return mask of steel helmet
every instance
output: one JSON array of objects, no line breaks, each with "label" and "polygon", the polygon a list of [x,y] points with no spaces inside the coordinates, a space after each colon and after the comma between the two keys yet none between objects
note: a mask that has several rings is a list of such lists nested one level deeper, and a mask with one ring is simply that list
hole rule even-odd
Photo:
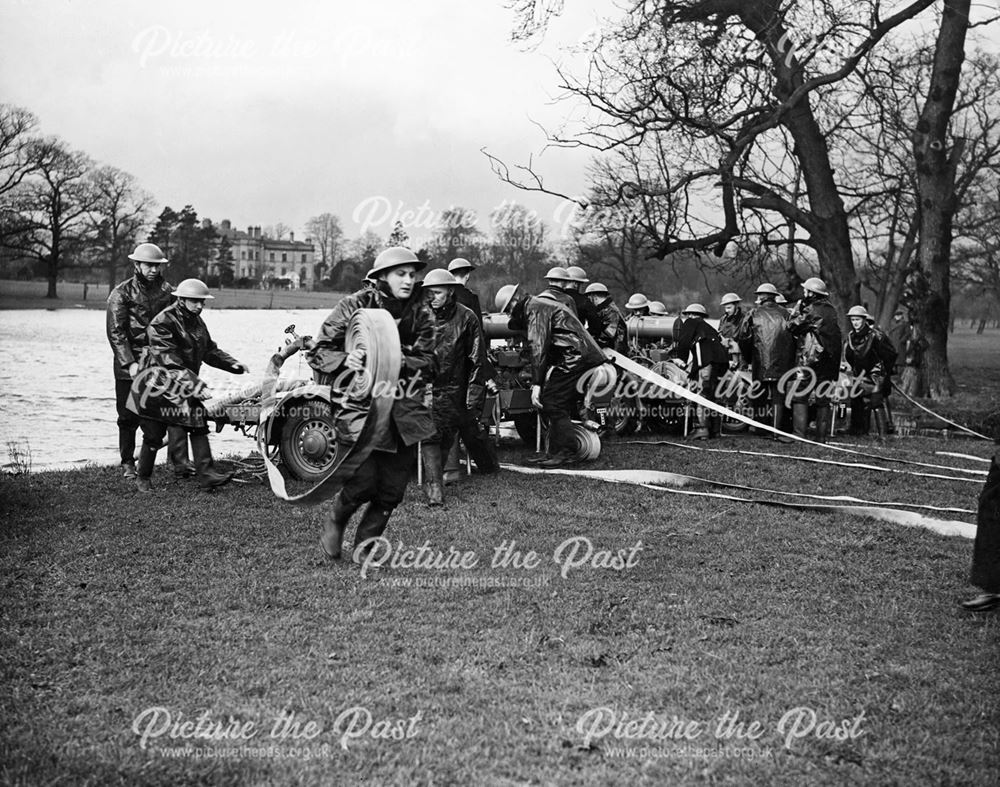
[{"label": "steel helmet", "polygon": [[451,273],[475,270],[476,267],[466,259],[462,258],[454,258],[448,265],[447,270]]},{"label": "steel helmet", "polygon": [[585,283],[589,281],[584,270],[578,266],[569,266],[566,270],[571,279],[581,283]]},{"label": "steel helmet", "polygon": [[775,298],[775,302],[779,304],[785,304],[788,302],[785,296],[779,292]]},{"label": "steel helmet", "polygon": [[153,264],[164,264],[169,261],[157,245],[150,243],[143,243],[138,245],[132,253],[128,255],[128,259],[138,262]]},{"label": "steel helmet", "polygon": [[564,267],[556,266],[549,269],[544,278],[550,281],[575,281]]},{"label": "steel helmet", "polygon": [[595,282],[587,286],[584,292],[585,295],[598,294],[609,294],[608,288],[602,283]]},{"label": "steel helmet", "polygon": [[855,317],[861,317],[867,319],[872,319],[872,316],[867,311],[865,307],[861,305],[856,305],[849,310],[847,314],[848,318]]},{"label": "steel helmet", "polygon": [[625,306],[626,309],[637,310],[649,307],[649,302],[645,295],[640,293],[634,293],[628,300]]},{"label": "steel helmet", "polygon": [[708,317],[708,313],[705,307],[701,304],[697,303],[693,303],[686,307],[682,313],[686,315],[696,315],[704,317]]},{"label": "steel helmet", "polygon": [[426,263],[420,261],[411,250],[399,246],[388,248],[382,251],[376,258],[372,268],[365,277],[372,278],[385,271],[405,265],[413,265],[417,271],[426,267]]},{"label": "steel helmet", "polygon": [[509,284],[501,287],[498,291],[495,297],[495,305],[498,312],[505,313],[512,302],[520,284]]},{"label": "steel helmet", "polygon": [[829,294],[827,287],[824,281],[817,277],[811,277],[805,281],[802,285],[803,290],[822,296],[828,296]]},{"label": "steel helmet", "polygon": [[720,305],[724,306],[733,303],[738,303],[742,301],[742,298],[736,293],[731,292],[725,294],[720,301]]},{"label": "steel helmet", "polygon": [[777,296],[780,294],[776,287],[772,284],[768,283],[763,283],[756,289],[755,294],[760,295],[765,294]]},{"label": "steel helmet", "polygon": [[214,299],[205,283],[198,279],[190,278],[182,281],[172,293],[176,298],[205,299]]},{"label": "steel helmet", "polygon": [[664,303],[659,301],[649,301],[649,312],[651,316],[667,316],[668,312]]},{"label": "steel helmet", "polygon": [[423,287],[448,286],[454,287],[460,284],[449,271],[442,269],[435,269],[426,274],[423,280]]}]

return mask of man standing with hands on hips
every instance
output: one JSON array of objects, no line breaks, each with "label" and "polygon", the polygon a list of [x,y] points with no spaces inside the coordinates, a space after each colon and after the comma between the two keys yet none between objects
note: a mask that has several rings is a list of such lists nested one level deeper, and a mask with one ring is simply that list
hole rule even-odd
[{"label": "man standing with hands on hips", "polygon": [[[173,288],[162,276],[162,269],[169,262],[159,247],[151,243],[141,243],[128,257],[134,264],[134,275],[114,288],[108,298],[106,327],[108,339],[114,355],[114,371],[120,458],[125,478],[136,478],[135,454],[137,429],[140,425],[140,418],[125,407],[133,377],[138,373],[140,355],[148,345],[147,328],[154,317],[171,304]],[[186,431],[180,427],[170,427],[168,431],[169,456],[176,477],[181,478],[194,475],[196,469],[188,459]]]}]

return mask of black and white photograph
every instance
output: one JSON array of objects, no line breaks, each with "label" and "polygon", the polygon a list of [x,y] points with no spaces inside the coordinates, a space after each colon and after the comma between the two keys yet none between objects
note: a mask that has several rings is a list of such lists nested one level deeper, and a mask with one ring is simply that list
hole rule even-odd
[{"label": "black and white photograph", "polygon": [[427,0],[142,3],[123,0],[0,0],[0,785],[43,785],[982,785],[996,783],[1000,759],[1000,0]]}]

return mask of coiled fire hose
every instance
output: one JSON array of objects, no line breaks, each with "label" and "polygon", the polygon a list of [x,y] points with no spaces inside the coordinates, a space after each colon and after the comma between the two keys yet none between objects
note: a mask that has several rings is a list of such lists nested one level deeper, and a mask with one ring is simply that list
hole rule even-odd
[{"label": "coiled fire hose", "polygon": [[[390,415],[396,395],[402,357],[397,327],[389,312],[381,309],[359,309],[353,314],[347,328],[344,347],[346,353],[361,349],[364,355],[364,369],[354,375],[353,383],[343,394],[342,404],[357,412],[368,410],[355,440],[349,444],[339,442],[343,435],[338,434],[338,454],[334,465],[326,476],[304,493],[291,495],[287,492],[285,480],[277,466],[268,457],[268,435],[263,429],[258,435],[258,449],[263,458],[272,492],[281,499],[296,505],[315,505],[333,497],[369,456],[377,438],[388,428]],[[263,389],[260,422],[270,424],[270,417],[278,403],[274,395],[274,384],[282,359],[280,354],[272,357],[268,372],[275,372]]]}]

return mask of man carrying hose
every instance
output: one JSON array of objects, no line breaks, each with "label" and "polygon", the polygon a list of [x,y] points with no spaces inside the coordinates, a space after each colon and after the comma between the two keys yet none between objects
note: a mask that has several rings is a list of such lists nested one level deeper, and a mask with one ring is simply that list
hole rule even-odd
[{"label": "man carrying hose", "polygon": [[[331,560],[340,558],[344,533],[353,514],[364,504],[368,505],[357,527],[354,559],[360,562],[364,555],[358,548],[371,549],[367,541],[381,536],[395,507],[401,502],[416,459],[417,442],[434,437],[435,431],[428,400],[436,369],[434,317],[421,294],[415,274],[425,266],[412,251],[402,247],[392,247],[380,253],[360,290],[342,299],[323,323],[314,345],[306,354],[311,368],[323,373],[337,375],[346,371],[361,372],[365,367],[364,350],[345,351],[345,338],[352,315],[359,309],[386,309],[396,322],[402,355],[399,384],[387,428],[383,433],[372,435],[374,449],[336,496],[320,539],[322,550]],[[345,438],[338,427],[338,440]]]}]

